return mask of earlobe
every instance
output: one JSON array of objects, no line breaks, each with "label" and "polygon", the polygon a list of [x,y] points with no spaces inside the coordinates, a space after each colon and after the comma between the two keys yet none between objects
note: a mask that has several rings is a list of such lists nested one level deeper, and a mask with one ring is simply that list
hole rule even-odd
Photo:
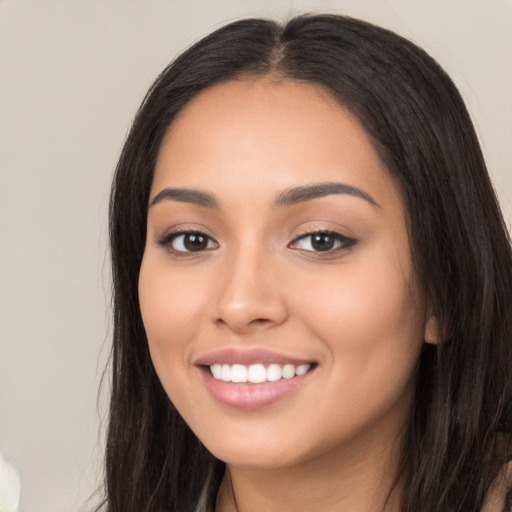
[{"label": "earlobe", "polygon": [[427,343],[435,345],[439,344],[441,340],[440,338],[439,327],[437,319],[433,314],[427,320],[425,327],[424,340]]}]

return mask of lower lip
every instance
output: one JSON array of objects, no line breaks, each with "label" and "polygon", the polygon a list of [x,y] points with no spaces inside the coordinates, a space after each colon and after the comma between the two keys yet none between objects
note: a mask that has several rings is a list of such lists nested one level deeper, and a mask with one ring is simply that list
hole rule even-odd
[{"label": "lower lip", "polygon": [[308,371],[306,374],[288,379],[280,379],[279,381],[259,383],[258,384],[248,383],[239,383],[227,382],[213,378],[208,368],[202,367],[200,372],[202,375],[206,388],[215,399],[222,404],[234,408],[249,410],[253,410],[273,404],[291,395],[300,388],[313,372],[313,370]]}]

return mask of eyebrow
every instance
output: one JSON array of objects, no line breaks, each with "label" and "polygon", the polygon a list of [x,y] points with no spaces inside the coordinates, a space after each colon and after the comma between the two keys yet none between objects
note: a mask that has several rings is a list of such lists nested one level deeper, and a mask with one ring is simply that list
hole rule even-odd
[{"label": "eyebrow", "polygon": [[342,183],[334,182],[328,182],[296,187],[288,189],[279,194],[274,204],[274,207],[289,206],[319,198],[331,195],[342,194],[347,194],[364,200],[376,207],[381,208],[381,206],[366,192],[354,186]]},{"label": "eyebrow", "polygon": [[[345,194],[365,200],[373,206],[381,208],[379,204],[366,192],[354,186],[342,183],[332,182],[328,182],[290,188],[280,193],[274,202],[272,207],[285,207],[332,195]],[[165,188],[156,195],[150,203],[151,207],[165,200],[169,200],[194,204],[210,208],[218,209],[219,205],[214,196],[210,193],[194,189],[180,188]]]},{"label": "eyebrow", "polygon": [[151,202],[149,206],[153,206],[165,200],[171,200],[175,201],[195,204],[206,207],[219,209],[219,205],[213,195],[209,193],[193,189],[181,188],[165,188],[156,195]]}]

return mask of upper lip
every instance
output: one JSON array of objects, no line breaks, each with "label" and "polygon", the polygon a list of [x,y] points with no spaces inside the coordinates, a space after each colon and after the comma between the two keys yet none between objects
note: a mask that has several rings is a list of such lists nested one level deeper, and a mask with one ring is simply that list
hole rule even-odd
[{"label": "upper lip", "polygon": [[313,361],[289,356],[280,353],[265,349],[251,349],[243,350],[231,348],[227,348],[204,355],[198,358],[194,363],[198,366],[210,366],[214,364],[226,364],[231,365],[236,364],[240,364],[248,366],[254,364],[270,364],[274,363],[279,364],[291,364],[296,366],[313,363]]}]

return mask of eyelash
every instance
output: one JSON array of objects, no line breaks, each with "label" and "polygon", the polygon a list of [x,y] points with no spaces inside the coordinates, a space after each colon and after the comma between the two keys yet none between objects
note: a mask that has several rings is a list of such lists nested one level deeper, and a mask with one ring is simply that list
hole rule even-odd
[{"label": "eyelash", "polygon": [[318,229],[320,230],[310,231],[299,236],[289,246],[295,245],[302,240],[310,239],[310,246],[313,242],[312,238],[316,235],[317,236],[327,237],[338,243],[338,247],[331,248],[324,251],[317,251],[305,249],[304,250],[309,253],[314,253],[320,255],[331,255],[348,249],[357,243],[355,239],[347,237],[335,231]]},{"label": "eyelash", "polygon": [[[167,249],[171,254],[179,256],[188,256],[212,250],[218,248],[219,244],[211,237],[200,231],[192,230],[186,230],[169,233],[156,242],[157,244]],[[308,253],[313,253],[319,255],[331,255],[348,249],[357,243],[355,239],[347,237],[335,231],[329,230],[315,230],[303,234],[294,239],[289,245],[291,248],[299,242],[310,238],[310,247],[313,243],[312,237],[316,235],[326,237],[338,243],[338,247],[329,248],[324,251],[318,251],[307,249],[301,249]],[[175,249],[171,244],[181,237],[196,236],[206,239],[206,247],[197,251],[189,250],[181,250]],[[207,247],[213,243],[214,247]]]},{"label": "eyelash", "polygon": [[[207,251],[212,250],[213,247],[208,247],[212,241],[215,245],[214,249],[218,247],[218,243],[212,238],[204,233],[200,231],[192,230],[186,230],[182,231],[172,232],[164,236],[164,237],[157,241],[157,244],[167,249],[171,253],[178,256],[186,256],[195,254]],[[198,251],[182,250],[178,250],[171,246],[179,237],[188,237],[195,236],[204,238],[207,242],[207,246],[203,249]]]}]

